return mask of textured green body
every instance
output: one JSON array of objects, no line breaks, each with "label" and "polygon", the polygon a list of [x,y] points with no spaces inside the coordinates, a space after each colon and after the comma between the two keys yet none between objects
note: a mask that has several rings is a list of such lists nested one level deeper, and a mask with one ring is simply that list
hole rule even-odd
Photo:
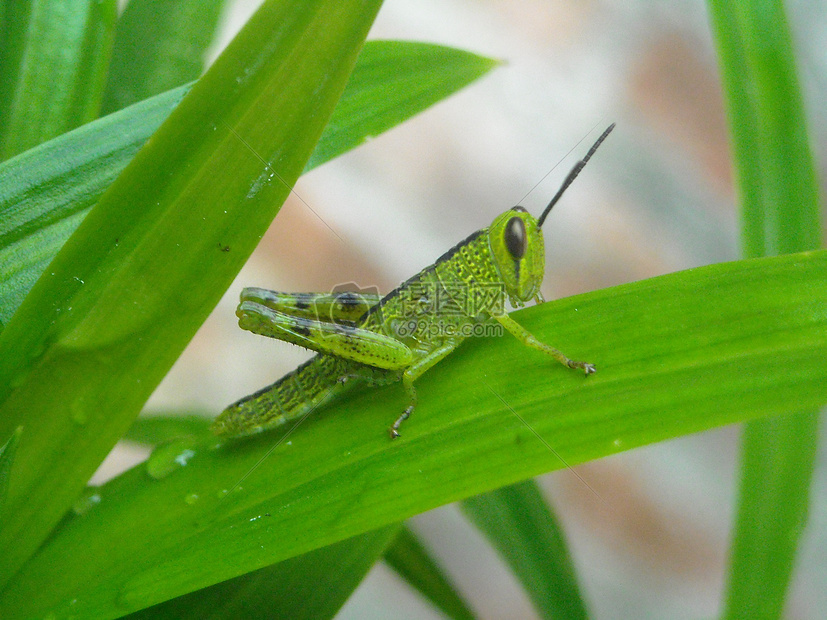
[{"label": "textured green body", "polygon": [[[257,289],[244,289],[238,313],[243,328],[322,352],[275,383],[231,405],[214,421],[213,430],[220,435],[245,435],[276,427],[298,418],[361,381],[373,386],[402,380],[414,402],[413,381],[468,336],[501,333],[506,300],[518,307],[538,296],[544,261],[543,240],[535,218],[520,208],[500,215],[491,227],[477,231],[379,301],[375,297],[356,294],[286,294]],[[512,272],[504,277],[495,256],[508,251],[500,238],[505,224],[517,216],[532,230],[518,277],[513,277],[514,258],[509,255],[503,260]],[[516,286],[503,285],[510,279]]]},{"label": "textured green body", "polygon": [[582,370],[587,375],[595,371],[594,365],[569,359],[562,352],[538,340],[505,313],[506,302],[517,308],[532,300],[542,302],[540,287],[544,273],[544,244],[541,226],[550,210],[614,126],[605,131],[582,160],[578,162],[538,220],[519,205],[499,215],[488,228],[477,231],[383,298],[355,293],[301,294],[279,293],[257,288],[243,289],[237,313],[241,328],[316,350],[320,354],[271,385],[231,405],[214,421],[213,430],[220,435],[237,436],[255,433],[296,420],[356,383],[375,385],[401,381],[408,396],[408,404],[389,429],[391,437],[397,437],[400,425],[415,408],[417,398],[414,381],[455,349],[467,337],[508,331],[525,345],[550,356],[566,366]]},{"label": "textured green body", "polygon": [[[212,428],[218,435],[239,436],[253,434],[270,428],[274,428],[300,417],[333,398],[353,385],[353,381],[343,381],[339,379],[353,372],[354,362],[326,354],[318,354],[274,383],[238,401],[226,409],[214,422]],[[375,369],[379,373],[388,372]],[[382,379],[377,376],[377,384]]]}]

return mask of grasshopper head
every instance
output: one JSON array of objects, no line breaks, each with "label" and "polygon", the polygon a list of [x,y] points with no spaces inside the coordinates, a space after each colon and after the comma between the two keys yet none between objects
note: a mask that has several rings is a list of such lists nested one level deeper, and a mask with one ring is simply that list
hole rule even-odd
[{"label": "grasshopper head", "polygon": [[614,127],[613,122],[600,136],[581,160],[577,162],[540,216],[537,220],[522,207],[516,206],[497,217],[489,228],[489,245],[494,262],[512,304],[518,307],[540,294],[540,288],[544,274],[544,244],[541,227],[552,208],[558,201]]},{"label": "grasshopper head", "polygon": [[516,206],[497,217],[489,228],[489,245],[496,267],[512,305],[520,306],[538,295],[544,274],[545,253],[542,232],[537,220],[522,207]]}]

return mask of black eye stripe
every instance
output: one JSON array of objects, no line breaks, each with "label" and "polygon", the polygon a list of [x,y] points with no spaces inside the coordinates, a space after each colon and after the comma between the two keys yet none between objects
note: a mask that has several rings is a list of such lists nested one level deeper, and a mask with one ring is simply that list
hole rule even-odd
[{"label": "black eye stripe", "polygon": [[527,247],[527,241],[525,224],[522,218],[515,216],[510,219],[506,224],[504,231],[504,239],[507,249],[514,259],[521,259],[525,254]]}]

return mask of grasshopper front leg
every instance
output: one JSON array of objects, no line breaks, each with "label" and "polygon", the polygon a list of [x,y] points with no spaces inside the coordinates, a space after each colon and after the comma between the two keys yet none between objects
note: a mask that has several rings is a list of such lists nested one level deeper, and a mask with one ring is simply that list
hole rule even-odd
[{"label": "grasshopper front leg", "polygon": [[572,360],[557,349],[540,341],[536,337],[506,314],[493,316],[500,324],[524,344],[542,352],[552,357],[562,364],[570,368],[583,370],[587,376],[597,371],[593,364],[581,361]]}]

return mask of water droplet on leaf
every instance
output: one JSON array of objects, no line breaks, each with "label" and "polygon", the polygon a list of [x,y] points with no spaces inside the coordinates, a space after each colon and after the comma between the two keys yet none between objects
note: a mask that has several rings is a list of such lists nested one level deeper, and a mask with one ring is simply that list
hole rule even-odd
[{"label": "water droplet on leaf", "polygon": [[98,492],[98,487],[87,487],[84,492],[73,504],[72,509],[75,514],[82,516],[86,514],[101,502],[101,496]]},{"label": "water droplet on leaf", "polygon": [[187,465],[190,459],[196,454],[195,450],[196,440],[191,435],[169,441],[156,447],[146,462],[146,471],[153,479],[162,479],[177,470]]}]

